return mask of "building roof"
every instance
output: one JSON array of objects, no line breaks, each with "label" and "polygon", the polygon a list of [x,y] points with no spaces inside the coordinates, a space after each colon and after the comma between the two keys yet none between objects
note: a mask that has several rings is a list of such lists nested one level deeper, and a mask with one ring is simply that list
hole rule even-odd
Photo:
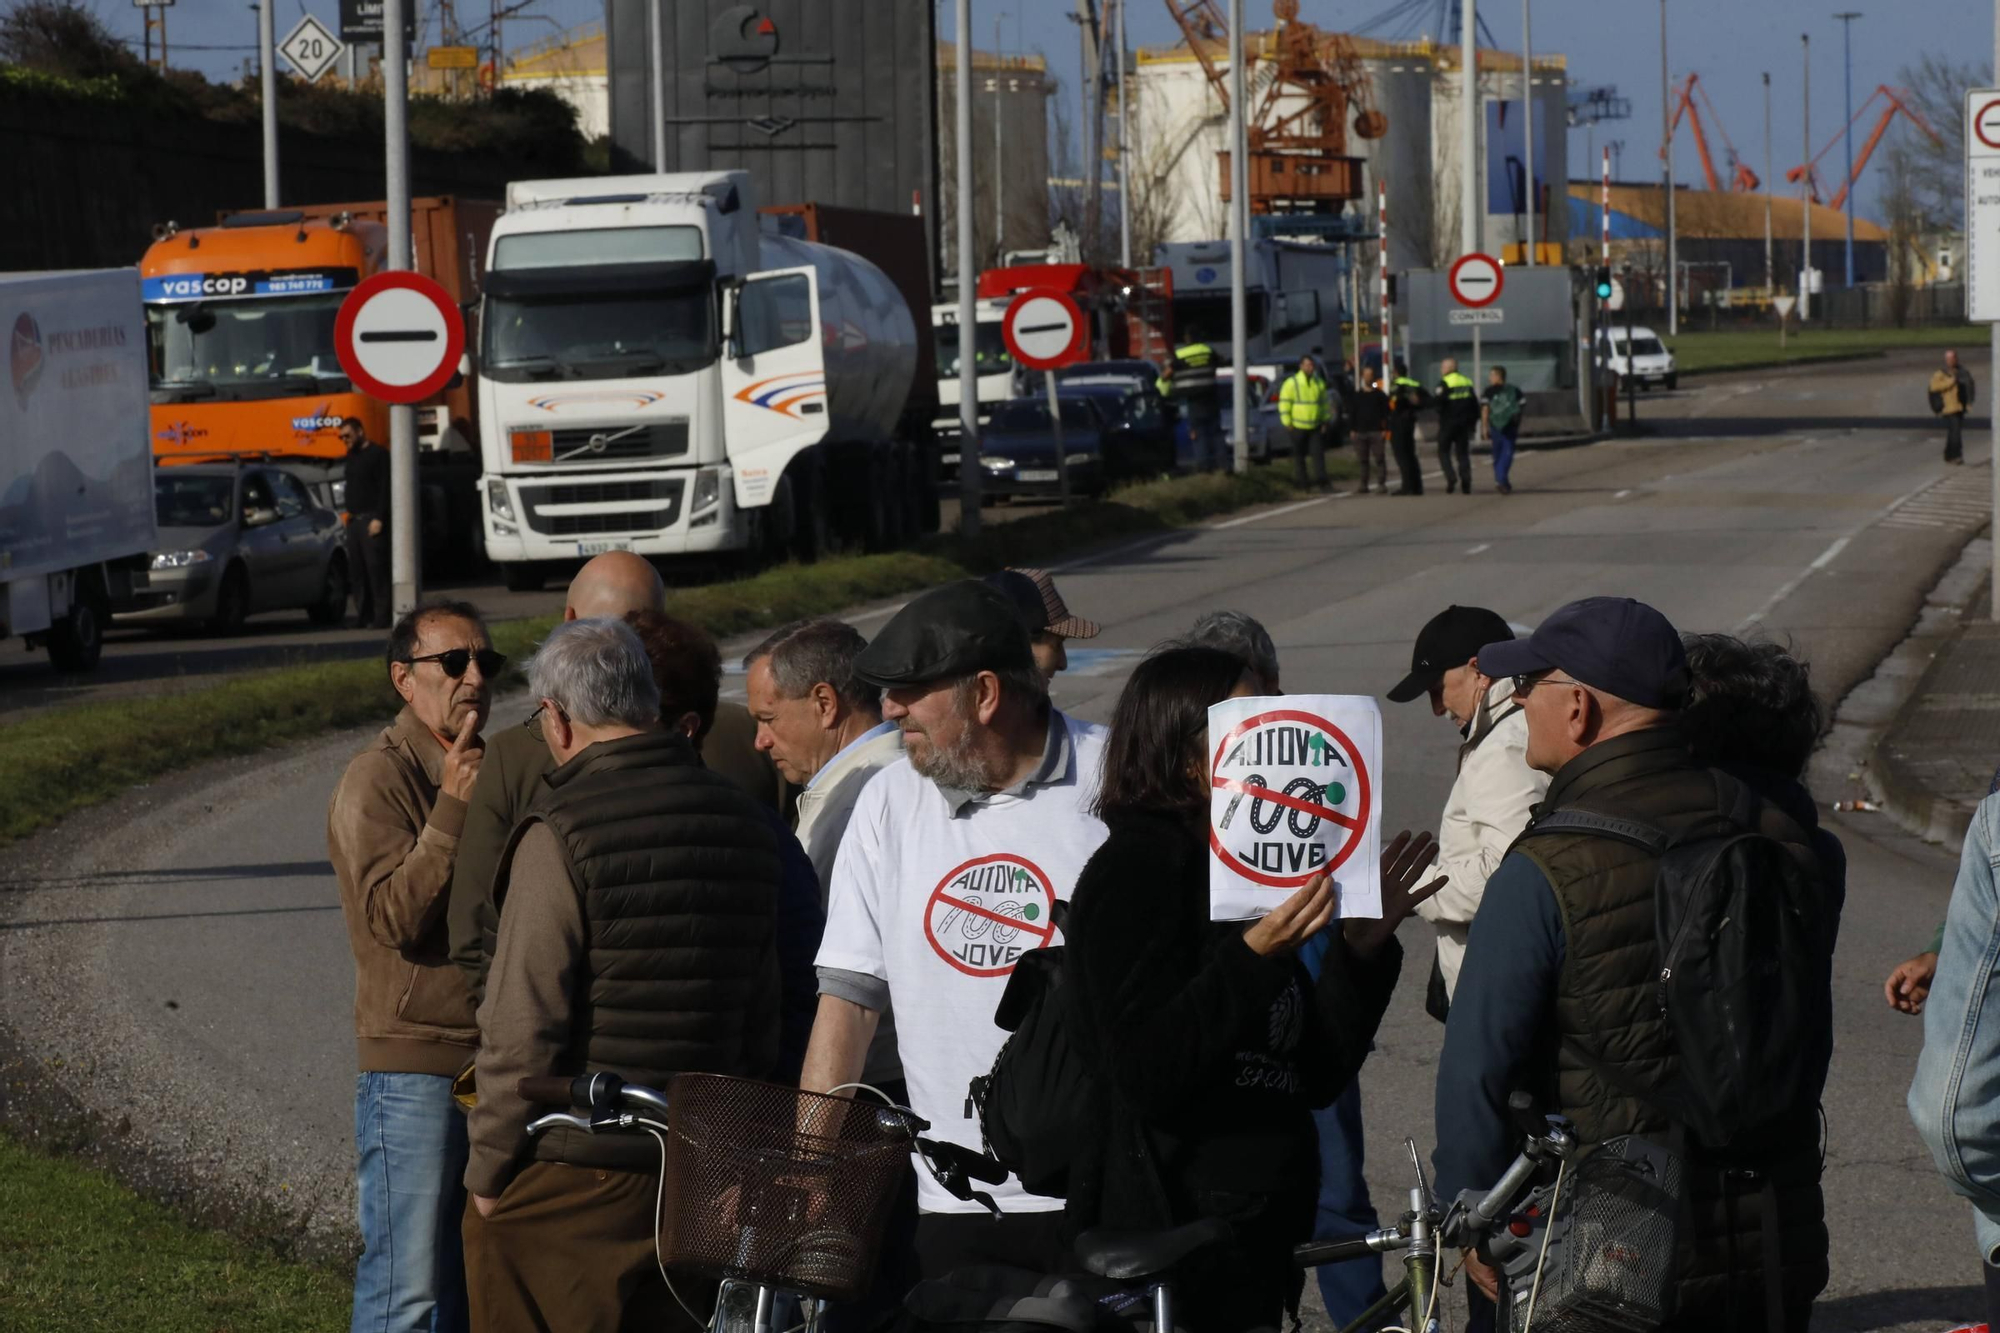
[{"label": "building roof", "polygon": [[541,79],[584,76],[604,77],[607,73],[606,45],[603,21],[593,21],[507,52],[504,79]]},{"label": "building roof", "polygon": [[[1042,55],[1005,55],[976,49],[972,51],[971,63],[973,70],[1006,70],[1045,73],[1048,64]],[[956,69],[956,43],[940,40],[937,44],[937,66],[940,71]]]},{"label": "building roof", "polygon": [[[1763,239],[1766,193],[1675,190],[1676,229],[1683,238]],[[1662,191],[1658,186],[1612,185],[1610,193],[1612,236],[1622,239],[1664,235],[1665,224]],[[1572,233],[1594,239],[1599,227],[1598,205],[1600,186],[1597,182],[1570,182]],[[1796,195],[1774,195],[1770,196],[1772,236],[1779,241],[1803,239],[1803,203]],[[1813,204],[1811,218],[1815,239],[1832,239],[1845,234],[1845,215],[1823,204]],[[1880,225],[1857,216],[1854,221],[1855,240],[1873,243],[1887,242],[1889,234]]]},{"label": "building roof", "polygon": [[[1457,44],[1437,43],[1429,40],[1392,42],[1356,34],[1346,34],[1358,57],[1365,60],[1431,60],[1441,67],[1457,68],[1460,48]],[[1168,47],[1139,47],[1135,55],[1138,65],[1191,63],[1197,58],[1192,46],[1184,42]],[[1520,54],[1482,47],[1477,52],[1481,71],[1519,72],[1522,62]],[[1244,33],[1246,56],[1252,60],[1266,57],[1273,48],[1278,34],[1274,31]],[[1566,72],[1566,55],[1537,55],[1534,60],[1535,70],[1553,75]],[[1203,41],[1202,46],[1212,60],[1227,65],[1228,41],[1218,38]]]}]

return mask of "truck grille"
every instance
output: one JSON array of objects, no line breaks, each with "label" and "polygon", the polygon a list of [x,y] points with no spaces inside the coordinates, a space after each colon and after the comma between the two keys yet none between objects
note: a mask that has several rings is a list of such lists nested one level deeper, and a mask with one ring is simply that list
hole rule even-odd
[{"label": "truck grille", "polygon": [[[684,479],[667,478],[599,483],[568,483],[556,485],[520,487],[528,526],[536,532],[557,537],[656,532],[670,528],[679,520]],[[544,505],[609,504],[647,505],[640,509],[578,514],[549,515],[542,512]]]},{"label": "truck grille", "polygon": [[[552,462],[556,465],[676,457],[686,454],[689,448],[688,422],[684,419],[652,424],[633,431],[629,426],[602,426],[558,429],[552,432]],[[592,440],[604,439],[602,447],[592,448]]]}]

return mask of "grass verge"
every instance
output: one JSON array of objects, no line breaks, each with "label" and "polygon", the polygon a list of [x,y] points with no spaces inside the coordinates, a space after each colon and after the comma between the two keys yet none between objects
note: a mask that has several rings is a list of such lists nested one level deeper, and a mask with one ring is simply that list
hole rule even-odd
[{"label": "grass verge", "polygon": [[[211,759],[247,753],[390,717],[396,704],[378,660],[313,662],[235,676],[172,697],[108,700],[40,713],[0,729],[0,847],[133,787]],[[1299,496],[1286,465],[1258,467],[1243,475],[1213,474],[1159,480],[1121,488],[1103,501],[988,526],[976,540],[945,533],[908,550],[872,555],[841,555],[810,565],[775,566],[750,578],[677,590],[670,599],[672,611],[724,637],[1014,564],[1039,565],[1097,541],[1182,528],[1218,514]],[[495,624],[495,645],[519,662],[553,623],[545,618]],[[1328,460],[1335,477],[1352,476],[1353,462],[1345,457]]]},{"label": "grass verge", "polygon": [[1893,349],[1971,346],[1985,341],[1985,330],[1966,326],[1860,329],[1811,328],[1790,332],[1782,349],[1776,329],[1688,331],[1666,341],[1674,354],[1680,372],[1692,374],[1874,356]]},{"label": "grass verge", "polygon": [[5,1326],[51,1333],[135,1329],[158,1333],[241,1333],[346,1327],[352,1290],[341,1276],[313,1266],[271,1258],[224,1236],[186,1225],[164,1207],[141,1198],[95,1168],[34,1153],[8,1137],[0,1136],[0,1303],[7,1311]]}]

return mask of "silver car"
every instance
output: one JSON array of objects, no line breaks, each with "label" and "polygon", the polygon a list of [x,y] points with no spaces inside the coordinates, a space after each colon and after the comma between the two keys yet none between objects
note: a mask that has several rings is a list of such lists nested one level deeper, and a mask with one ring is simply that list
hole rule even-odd
[{"label": "silver car", "polygon": [[291,473],[276,466],[223,464],[164,465],[154,470],[160,550],[153,555],[148,571],[134,578],[134,610],[116,615],[116,622],[129,624],[196,623],[219,633],[234,633],[251,614],[302,608],[315,624],[338,625],[344,617],[349,589],[348,562],[340,516],[314,503],[305,485]]}]

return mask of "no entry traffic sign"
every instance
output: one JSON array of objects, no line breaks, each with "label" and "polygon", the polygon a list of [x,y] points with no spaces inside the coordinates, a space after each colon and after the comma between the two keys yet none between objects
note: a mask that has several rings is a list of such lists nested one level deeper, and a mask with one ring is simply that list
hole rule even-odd
[{"label": "no entry traffic sign", "polygon": [[1964,270],[1968,320],[1975,322],[2000,322],[2000,89],[1974,89],[1967,91],[1965,109],[1967,132],[1964,136],[1965,262]]},{"label": "no entry traffic sign", "polygon": [[1449,272],[1449,285],[1452,296],[1460,305],[1475,308],[1487,306],[1499,298],[1504,284],[1503,268],[1493,256],[1475,252],[1463,256],[1455,262]]},{"label": "no entry traffic sign", "polygon": [[1088,327],[1079,308],[1067,294],[1053,289],[1031,289],[1020,294],[1009,307],[1003,319],[1003,339],[1015,362],[1029,369],[1047,371],[1075,363],[1088,355]]},{"label": "no entry traffic sign", "polygon": [[463,352],[465,332],[460,310],[445,289],[429,278],[410,271],[392,271],[373,276],[359,284],[342,303],[336,319],[335,342],[339,361],[358,389],[389,403],[413,404],[435,395],[451,381]]},{"label": "no entry traffic sign", "polygon": [[1289,696],[1282,698],[1228,700],[1210,709],[1211,760],[1211,917],[1236,920],[1270,910],[1319,873],[1336,876],[1341,916],[1379,916],[1379,820],[1380,718],[1372,699],[1353,696]]}]

